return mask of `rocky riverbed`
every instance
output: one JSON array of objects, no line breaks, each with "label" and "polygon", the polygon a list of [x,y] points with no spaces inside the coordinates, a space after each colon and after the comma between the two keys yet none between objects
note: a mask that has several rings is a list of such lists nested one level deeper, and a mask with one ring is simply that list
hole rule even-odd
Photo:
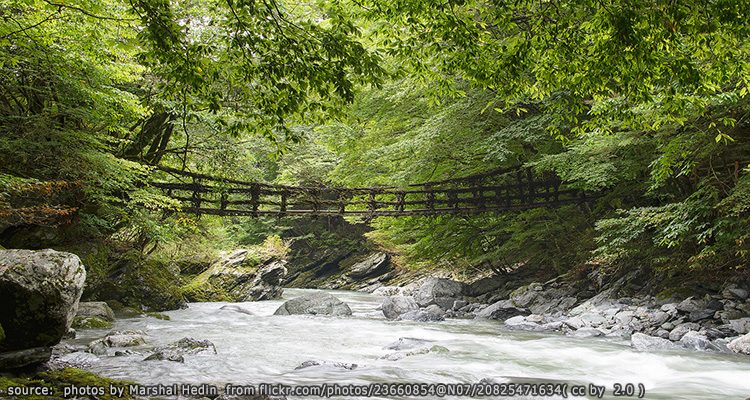
[{"label": "rocky riverbed", "polygon": [[429,278],[419,285],[403,287],[381,287],[373,293],[387,296],[381,307],[386,318],[397,320],[440,321],[447,318],[482,319],[500,320],[509,329],[543,332],[557,332],[577,338],[603,337],[630,340],[632,347],[640,351],[680,349],[719,352],[732,352],[750,355],[750,300],[747,289],[736,285],[729,285],[719,294],[695,298],[659,300],[652,296],[612,298],[612,289],[606,290],[589,299],[579,299],[576,292],[571,286],[555,281],[544,283],[533,283],[515,290],[509,297],[487,304],[473,302],[473,298],[464,295],[467,289],[464,284],[441,278]]},{"label": "rocky riverbed", "polygon": [[[743,378],[750,374],[750,363],[747,356],[724,351],[691,351],[682,347],[636,349],[639,333],[626,336],[577,337],[557,331],[521,330],[493,318],[475,317],[492,306],[477,305],[474,311],[443,311],[440,319],[422,319],[415,316],[443,309],[430,299],[445,299],[454,284],[430,279],[419,287],[398,289],[403,297],[413,299],[418,308],[403,312],[404,317],[387,319],[384,312],[390,297],[360,292],[286,289],[283,299],[240,303],[192,303],[189,308],[164,313],[170,319],[160,319],[145,315],[116,318],[111,329],[79,329],[77,339],[66,339],[60,346],[54,362],[80,366],[109,378],[135,381],[145,385],[178,383],[209,384],[222,388],[227,384],[248,385],[271,382],[298,385],[332,383],[363,384],[383,382],[462,383],[491,382],[541,382],[592,383],[609,387],[618,382],[644,383],[649,399],[675,399],[742,398],[750,389],[750,382]],[[559,318],[573,319],[563,312]]]}]

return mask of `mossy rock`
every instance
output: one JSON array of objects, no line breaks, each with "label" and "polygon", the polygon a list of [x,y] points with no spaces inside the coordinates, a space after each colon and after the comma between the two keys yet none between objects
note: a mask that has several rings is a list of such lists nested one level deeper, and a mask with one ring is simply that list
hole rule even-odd
[{"label": "mossy rock", "polygon": [[104,278],[87,282],[87,289],[84,294],[85,300],[93,300],[106,301],[114,311],[121,307],[112,306],[114,302],[126,307],[131,307],[139,310],[162,311],[184,308],[186,303],[178,285],[179,277],[170,270],[165,262],[145,257],[135,250],[125,253],[109,254],[106,260],[107,266],[103,265],[104,261],[101,256],[88,256],[100,264],[95,268],[97,276],[102,273],[101,269],[105,269]]},{"label": "mossy rock", "polygon": [[0,346],[5,339],[5,333],[3,329],[1,323],[0,326]]},{"label": "mossy rock", "polygon": [[220,288],[214,286],[207,280],[197,277],[191,280],[180,288],[182,294],[188,302],[194,302],[231,301],[230,297]]},{"label": "mossy rock", "polygon": [[171,320],[171,317],[165,314],[156,312],[147,312],[146,315],[150,317],[162,320],[166,320],[167,321]]},{"label": "mossy rock", "polygon": [[[96,398],[102,400],[131,400],[135,398],[128,394],[127,386],[133,384],[132,382],[120,381],[114,380],[100,376],[90,372],[74,368],[66,368],[58,370],[40,372],[34,375],[11,376],[0,376],[0,391],[6,394],[9,387],[43,387],[52,388],[54,393],[55,398],[63,398],[64,388],[70,386],[104,388],[102,395],[90,396],[83,396],[80,398]],[[123,397],[116,397],[108,394],[110,386],[114,386],[120,388],[125,388]],[[33,396],[13,397],[6,397],[10,399],[37,400],[48,400],[51,396]]]},{"label": "mossy rock", "polygon": [[96,317],[78,316],[74,318],[72,326],[75,329],[103,329],[112,327],[112,323],[103,319]]}]

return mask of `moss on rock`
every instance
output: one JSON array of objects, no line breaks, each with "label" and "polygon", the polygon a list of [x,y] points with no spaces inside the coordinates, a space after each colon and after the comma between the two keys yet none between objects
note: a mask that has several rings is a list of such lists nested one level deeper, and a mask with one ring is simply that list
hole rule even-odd
[{"label": "moss on rock", "polygon": [[74,318],[72,327],[75,329],[101,329],[108,328],[112,327],[112,323],[101,318],[92,316],[90,317],[83,316],[79,316]]},{"label": "moss on rock", "polygon": [[166,320],[167,321],[171,320],[171,317],[165,314],[156,312],[147,312],[146,315],[150,317],[162,320]]},{"label": "moss on rock", "polygon": [[207,279],[201,278],[200,276],[189,280],[187,284],[183,285],[180,289],[182,294],[186,299],[187,301],[194,302],[228,301],[232,300],[220,287],[216,287],[210,283]]}]

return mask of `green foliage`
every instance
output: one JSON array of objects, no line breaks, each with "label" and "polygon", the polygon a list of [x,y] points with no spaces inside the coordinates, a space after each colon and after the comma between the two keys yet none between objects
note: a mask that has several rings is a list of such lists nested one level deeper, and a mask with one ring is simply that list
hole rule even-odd
[{"label": "green foliage", "polygon": [[383,46],[406,61],[409,68],[440,93],[462,93],[454,78],[458,74],[463,79],[496,93],[501,100],[511,105],[519,101],[552,99],[563,120],[572,122],[579,132],[605,132],[615,130],[650,130],[665,124],[684,122],[685,116],[705,113],[710,96],[733,92],[742,97],[747,97],[750,65],[746,62],[750,49],[746,38],[750,32],[744,11],[750,7],[747,1],[690,2],[668,3],[650,0],[617,1],[606,4],[592,0],[552,2],[525,1],[493,3],[470,1],[448,4],[439,1],[405,0],[363,2],[363,14],[375,23]]},{"label": "green foliage", "polygon": [[[126,396],[122,397],[115,397],[107,394],[95,397],[104,400],[111,400],[118,399],[129,400],[134,398],[127,394],[127,387],[132,382],[114,380],[99,376],[93,373],[74,368],[64,368],[64,369],[45,371],[39,372],[33,375],[24,375],[11,377],[7,376],[0,376],[0,391],[6,394],[9,387],[48,387],[53,389],[56,397],[62,398],[64,388],[68,386],[85,387],[104,387],[108,394],[110,385],[125,389]],[[23,396],[23,400],[48,400],[48,396]]]},{"label": "green foliage", "polygon": [[522,265],[538,267],[549,272],[565,273],[571,267],[586,260],[592,241],[593,230],[588,217],[574,206],[550,210],[538,209],[517,213],[463,217],[450,216],[436,217],[380,219],[374,223],[377,230],[372,237],[388,246],[394,246],[404,254],[409,262],[416,264],[425,263],[445,267],[453,264],[464,268],[475,267],[501,274],[509,272]]}]

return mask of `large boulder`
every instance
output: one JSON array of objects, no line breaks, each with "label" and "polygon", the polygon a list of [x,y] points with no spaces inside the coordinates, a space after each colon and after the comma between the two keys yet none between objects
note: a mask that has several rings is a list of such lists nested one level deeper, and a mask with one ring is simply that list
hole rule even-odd
[{"label": "large boulder", "polygon": [[0,324],[4,331],[5,339],[0,345],[0,351],[28,349],[51,346],[59,342],[71,326],[83,289],[86,272],[77,255],[47,249],[38,251],[24,250],[0,250]]},{"label": "large boulder", "polygon": [[114,321],[115,317],[113,311],[106,302],[79,302],[76,317],[95,317],[105,321]]},{"label": "large boulder", "polygon": [[514,306],[512,301],[508,300],[501,300],[496,302],[476,313],[475,318],[478,319],[489,319],[506,320],[513,317],[521,315],[522,316],[531,315],[530,311],[525,309],[521,309]]},{"label": "large boulder", "polygon": [[631,346],[635,349],[641,351],[655,351],[674,350],[680,348],[671,341],[663,338],[651,336],[641,333],[634,333],[631,337]]},{"label": "large boulder", "polygon": [[83,298],[87,300],[107,301],[117,312],[120,305],[144,311],[162,311],[186,308],[187,304],[178,284],[179,278],[168,262],[160,259],[145,256],[139,251],[131,250],[124,252],[104,248],[97,246],[93,249],[81,249],[81,256],[87,266],[87,277],[86,286]]},{"label": "large boulder", "polygon": [[441,305],[443,307],[442,303],[450,303],[450,306],[443,308],[449,308],[457,298],[462,296],[464,286],[462,283],[442,278],[428,278],[421,286],[414,297],[419,306],[424,307],[435,304]]},{"label": "large boulder", "polygon": [[287,273],[284,261],[279,261],[272,257],[258,258],[262,255],[257,251],[250,249],[239,249],[221,257],[206,270],[183,287],[183,292],[189,301],[226,301],[237,302],[280,299],[283,292],[281,284]]},{"label": "large boulder", "polygon": [[283,262],[275,261],[265,265],[259,269],[255,277],[251,283],[242,301],[253,301],[279,299],[283,293],[283,289],[281,285],[284,278],[286,276],[287,270]]},{"label": "large boulder", "polygon": [[401,296],[392,296],[384,299],[381,308],[383,313],[387,319],[397,319],[401,315],[407,312],[419,309],[419,307],[415,300],[411,297]]},{"label": "large boulder", "polygon": [[387,253],[381,253],[374,253],[367,257],[363,260],[353,265],[350,269],[348,276],[353,279],[357,280],[369,277],[379,276],[387,272],[391,266],[389,257]]},{"label": "large boulder", "polygon": [[351,316],[352,312],[348,305],[332,295],[327,293],[319,292],[308,294],[287,301],[280,306],[273,315],[298,315],[302,314],[340,316]]}]

